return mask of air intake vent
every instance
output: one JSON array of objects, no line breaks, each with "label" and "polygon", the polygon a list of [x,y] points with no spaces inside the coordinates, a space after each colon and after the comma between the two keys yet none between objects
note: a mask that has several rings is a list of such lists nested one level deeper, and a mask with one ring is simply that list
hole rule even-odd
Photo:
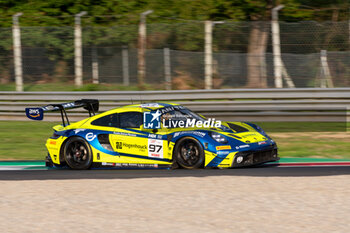
[{"label": "air intake vent", "polygon": [[103,148],[110,151],[113,151],[113,149],[110,143],[109,138],[109,134],[99,134],[98,136],[98,140]]},{"label": "air intake vent", "polygon": [[230,134],[228,135],[232,136],[237,139],[241,139],[243,138],[234,134]]},{"label": "air intake vent", "polygon": [[249,130],[241,126],[235,124],[229,123],[228,122],[229,127],[237,133],[245,132]]}]

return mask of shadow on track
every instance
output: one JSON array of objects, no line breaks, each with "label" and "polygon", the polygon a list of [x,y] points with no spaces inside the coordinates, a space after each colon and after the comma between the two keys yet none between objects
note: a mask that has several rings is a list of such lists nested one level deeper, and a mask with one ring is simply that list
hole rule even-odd
[{"label": "shadow on track", "polygon": [[147,178],[161,178],[184,177],[197,177],[224,176],[241,176],[264,177],[291,177],[314,176],[350,175],[350,166],[338,166],[316,167],[287,167],[265,166],[260,167],[233,169],[225,169],[221,170],[217,169],[209,169],[187,170],[182,169],[172,170],[87,170],[83,171],[69,170],[34,170],[0,171],[0,180],[54,180],[77,179],[124,179]]}]

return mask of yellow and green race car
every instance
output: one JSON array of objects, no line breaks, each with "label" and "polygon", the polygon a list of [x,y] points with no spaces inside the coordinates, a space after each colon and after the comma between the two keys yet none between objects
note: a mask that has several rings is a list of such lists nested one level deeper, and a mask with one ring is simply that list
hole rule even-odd
[{"label": "yellow and green race car", "polygon": [[[53,126],[54,133],[46,142],[48,153],[46,162],[47,166],[60,167],[67,166],[73,169],[86,169],[103,167],[124,168],[184,168],[191,169],[207,167],[222,168],[229,168],[255,165],[278,160],[277,145],[259,126],[250,123],[236,122],[223,122],[213,119],[208,119],[178,104],[162,103],[134,104],[117,108],[95,115],[99,108],[99,100],[85,99],[73,102],[58,104],[52,104],[37,108],[26,108],[27,117],[34,120],[42,120],[46,111],[61,111],[62,125]],[[72,108],[83,108],[89,111],[90,117],[75,123],[70,123],[65,110]]]}]

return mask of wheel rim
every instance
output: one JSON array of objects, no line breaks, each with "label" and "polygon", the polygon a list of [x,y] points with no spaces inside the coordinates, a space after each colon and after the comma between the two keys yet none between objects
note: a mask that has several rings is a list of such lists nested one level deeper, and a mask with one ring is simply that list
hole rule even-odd
[{"label": "wheel rim", "polygon": [[88,152],[86,145],[85,146],[82,142],[76,141],[74,141],[68,145],[66,156],[68,162],[76,167],[77,166],[81,166],[85,165],[89,163]]},{"label": "wheel rim", "polygon": [[179,151],[181,159],[183,162],[185,166],[192,166],[196,164],[200,159],[200,151],[198,145],[191,140],[185,140],[181,146],[180,151]]}]

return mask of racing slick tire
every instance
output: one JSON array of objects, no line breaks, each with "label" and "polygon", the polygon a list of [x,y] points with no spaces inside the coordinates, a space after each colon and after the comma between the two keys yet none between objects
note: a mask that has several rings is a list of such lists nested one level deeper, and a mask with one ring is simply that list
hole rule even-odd
[{"label": "racing slick tire", "polygon": [[91,167],[93,160],[92,151],[89,145],[83,138],[77,137],[72,137],[65,143],[64,150],[64,158],[67,164],[71,169],[78,170],[83,170],[88,169]]},{"label": "racing slick tire", "polygon": [[193,169],[200,168],[203,164],[205,159],[205,155],[203,147],[201,143],[196,139],[192,137],[184,137],[180,139],[179,139],[175,146],[174,153],[174,157],[179,166],[183,168],[189,169]]}]

